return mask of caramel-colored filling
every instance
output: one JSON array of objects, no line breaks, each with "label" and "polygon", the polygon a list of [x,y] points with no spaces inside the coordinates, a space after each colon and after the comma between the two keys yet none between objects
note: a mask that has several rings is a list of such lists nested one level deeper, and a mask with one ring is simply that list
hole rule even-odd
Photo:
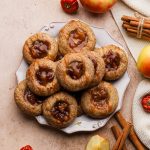
[{"label": "caramel-colored filling", "polygon": [[107,71],[112,71],[117,70],[120,64],[120,56],[117,52],[113,52],[111,49],[108,53],[103,56],[105,62],[106,70]]},{"label": "caramel-colored filling", "polygon": [[36,77],[39,83],[44,86],[44,85],[48,84],[48,83],[53,81],[54,77],[54,73],[52,69],[46,68],[39,68],[39,69],[36,73]]},{"label": "caramel-colored filling", "polygon": [[24,99],[29,102],[29,103],[33,105],[37,104],[41,104],[42,103],[44,99],[43,98],[38,96],[34,94],[27,88],[25,91],[24,95]]},{"label": "caramel-colored filling", "polygon": [[46,56],[47,56],[49,47],[50,47],[50,43],[49,43],[45,41],[44,42],[42,41],[36,40],[38,41],[35,41],[30,49],[32,57],[35,59],[38,58],[42,58]]},{"label": "caramel-colored filling", "polygon": [[93,89],[90,91],[91,96],[91,100],[94,106],[96,106],[99,110],[99,108],[103,108],[104,109],[108,107],[108,103],[109,95],[106,89],[101,87],[102,88],[99,87],[97,87]]},{"label": "caramel-colored filling", "polygon": [[67,68],[67,73],[72,79],[76,80],[80,78],[81,78],[81,77],[84,73],[85,69],[83,63],[78,61],[74,61],[70,63]]},{"label": "caramel-colored filling", "polygon": [[71,31],[69,37],[68,42],[70,47],[77,51],[79,51],[84,47],[85,47],[88,41],[88,37],[86,32],[80,28],[76,28],[75,30]]},{"label": "caramel-colored filling", "polygon": [[70,114],[69,104],[66,102],[62,100],[59,101],[57,101],[54,105],[51,110],[51,115],[52,113],[53,117],[62,122],[65,122],[69,120],[70,118],[69,112]]}]

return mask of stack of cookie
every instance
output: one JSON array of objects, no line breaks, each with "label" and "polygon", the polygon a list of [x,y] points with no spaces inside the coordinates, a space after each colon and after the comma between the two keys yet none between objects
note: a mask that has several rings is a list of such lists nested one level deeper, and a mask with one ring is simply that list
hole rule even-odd
[{"label": "stack of cookie", "polygon": [[116,88],[111,83],[107,82],[119,79],[125,72],[127,68],[128,60],[125,52],[120,48],[114,45],[110,45],[99,48],[95,48],[96,40],[95,36],[91,28],[83,22],[72,20],[60,30],[57,41],[45,33],[38,33],[32,36],[28,39],[26,41],[23,48],[23,54],[24,58],[29,65],[26,75],[26,79],[18,84],[15,91],[15,100],[18,107],[25,113],[31,116],[43,115],[49,124],[50,125],[56,128],[62,128],[66,127],[72,123],[76,117],[81,115],[84,113],[90,117],[95,118],[104,118],[114,112],[118,104],[118,94]]}]

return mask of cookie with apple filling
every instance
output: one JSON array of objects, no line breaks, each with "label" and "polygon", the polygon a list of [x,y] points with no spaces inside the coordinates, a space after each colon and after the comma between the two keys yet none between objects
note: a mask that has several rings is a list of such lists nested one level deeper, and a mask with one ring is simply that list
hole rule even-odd
[{"label": "cookie with apple filling", "polygon": [[78,20],[73,20],[68,23],[60,30],[58,38],[58,43],[60,52],[64,55],[68,53],[77,52],[89,51],[94,50],[95,45],[96,43],[96,39],[94,34],[91,28],[86,24]]},{"label": "cookie with apple filling", "polygon": [[99,84],[99,85],[84,92],[81,99],[81,105],[83,109],[84,112],[89,116],[93,118],[104,118],[108,116],[109,115],[114,112],[117,107],[118,103],[118,94],[116,88],[111,84],[107,82],[103,81]]},{"label": "cookie with apple filling", "polygon": [[74,120],[77,116],[77,104],[75,98],[64,92],[61,92],[57,93],[48,98],[43,104],[42,108],[43,110],[43,114],[47,121],[49,125],[50,125],[56,128],[63,128],[69,126]]},{"label": "cookie with apple filling", "polygon": [[17,105],[25,114],[32,116],[37,116],[42,114],[42,103],[43,103],[45,99],[46,98],[42,97],[36,95],[27,87],[26,80],[25,80],[21,82],[17,85],[17,86],[14,93],[14,98]]},{"label": "cookie with apple filling", "polygon": [[26,74],[27,84],[31,91],[36,94],[40,96],[49,96],[53,94],[58,91],[60,87],[57,79],[55,73],[56,67],[56,63],[48,59],[44,58],[45,59],[39,59],[33,62],[29,67]]},{"label": "cookie with apple filling", "polygon": [[43,58],[47,58],[51,60],[55,60],[56,56],[57,56],[58,46],[58,45],[55,39],[51,38],[48,34],[44,33],[38,33],[36,34],[35,34],[28,38],[25,42],[23,49],[23,55],[28,64],[31,64],[34,60]]},{"label": "cookie with apple filling", "polygon": [[92,81],[94,76],[94,67],[92,61],[81,53],[71,53],[66,55],[65,55],[63,59],[58,62],[56,69],[56,75],[58,80],[62,87],[70,91],[75,91],[73,92],[79,91],[83,89],[87,88]]},{"label": "cookie with apple filling", "polygon": [[99,52],[105,63],[106,72],[104,78],[106,80],[114,80],[118,79],[126,72],[128,64],[128,59],[126,54],[124,50],[117,46],[113,45],[109,45],[101,48],[96,48],[95,51]]}]

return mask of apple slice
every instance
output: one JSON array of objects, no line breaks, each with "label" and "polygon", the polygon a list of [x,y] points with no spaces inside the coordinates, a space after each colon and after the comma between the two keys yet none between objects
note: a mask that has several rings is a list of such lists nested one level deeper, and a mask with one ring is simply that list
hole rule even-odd
[{"label": "apple slice", "polygon": [[110,150],[110,148],[109,141],[107,139],[103,138],[98,135],[96,135],[92,137],[88,143],[86,147],[86,150]]}]

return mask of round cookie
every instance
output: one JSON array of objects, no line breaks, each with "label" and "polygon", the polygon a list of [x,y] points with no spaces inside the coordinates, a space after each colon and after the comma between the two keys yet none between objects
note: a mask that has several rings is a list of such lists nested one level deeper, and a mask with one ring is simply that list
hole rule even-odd
[{"label": "round cookie", "polygon": [[44,58],[45,59],[38,59],[31,64],[28,69],[26,74],[27,84],[31,91],[36,94],[40,96],[49,96],[53,94],[58,91],[60,87],[57,79],[55,73],[56,67],[56,63],[48,59]]},{"label": "round cookie", "polygon": [[78,20],[72,20],[68,23],[60,30],[58,38],[58,43],[60,52],[64,55],[68,54],[66,53],[79,52],[95,50],[94,49],[96,43],[96,39],[94,34],[91,28],[86,24]]},{"label": "round cookie", "polygon": [[116,88],[111,84],[107,82],[104,81],[99,84],[99,85],[84,92],[81,99],[81,105],[83,109],[84,112],[89,116],[93,118],[104,118],[108,116],[109,115],[114,112],[117,107],[118,103],[118,94]]},{"label": "round cookie", "polygon": [[66,55],[65,55],[63,59],[58,62],[56,69],[56,75],[58,80],[61,85],[61,86],[70,91],[79,91],[83,89],[87,88],[93,79],[94,75],[94,67],[92,61],[82,54],[80,53],[71,53]]},{"label": "round cookie", "polygon": [[91,87],[94,86],[98,85],[103,78],[105,74],[105,65],[104,61],[101,57],[98,52],[93,51],[89,51],[84,54],[92,61],[92,62],[94,66],[94,75],[93,80],[90,85]]},{"label": "round cookie", "polygon": [[47,58],[51,60],[55,60],[56,56],[57,56],[58,46],[58,45],[55,39],[51,38],[48,34],[44,33],[37,33],[33,35],[26,40],[24,45],[23,48],[23,55],[28,64],[31,64],[34,60],[43,58]]},{"label": "round cookie", "polygon": [[75,98],[64,92],[59,92],[61,93],[57,93],[48,98],[43,104],[42,108],[43,110],[43,114],[47,121],[49,125],[50,125],[56,128],[63,128],[69,126],[74,120],[77,116],[77,104]]},{"label": "round cookie", "polygon": [[124,50],[121,49],[121,48],[114,45],[110,45],[100,48],[96,48],[95,51],[99,52],[105,63],[106,72],[105,73],[104,79],[109,81],[110,80],[114,80],[118,79],[126,72],[128,64],[128,59],[126,54]]},{"label": "round cookie", "polygon": [[28,87],[27,88],[26,80],[25,80],[21,82],[17,85],[17,86],[14,93],[14,98],[17,105],[23,112],[31,116],[35,116],[43,114],[42,113],[42,104],[45,99],[44,97],[40,97],[32,93]]}]

